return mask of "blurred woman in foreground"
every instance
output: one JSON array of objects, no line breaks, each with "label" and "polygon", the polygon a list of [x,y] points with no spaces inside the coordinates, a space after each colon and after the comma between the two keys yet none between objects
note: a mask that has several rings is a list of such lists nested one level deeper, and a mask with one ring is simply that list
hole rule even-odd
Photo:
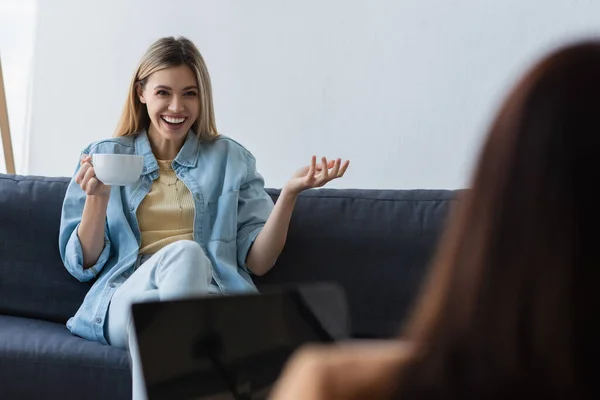
[{"label": "blurred woman in foreground", "polygon": [[600,168],[596,161],[600,132],[600,42],[585,42],[564,47],[541,60],[516,85],[501,108],[483,146],[471,186],[457,204],[432,264],[431,274],[400,341],[360,342],[302,349],[289,362],[272,394],[272,399],[458,399],[479,398],[494,399],[530,396],[534,398],[597,398],[600,385],[594,383],[593,364],[599,360],[598,295],[600,260],[594,233],[600,225],[598,201],[592,191],[600,181]]}]

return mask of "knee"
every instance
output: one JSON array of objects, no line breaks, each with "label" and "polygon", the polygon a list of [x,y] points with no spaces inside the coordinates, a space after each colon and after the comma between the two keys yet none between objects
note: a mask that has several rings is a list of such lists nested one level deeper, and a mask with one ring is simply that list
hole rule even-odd
[{"label": "knee", "polygon": [[171,250],[177,253],[204,254],[204,252],[200,244],[194,241],[190,240],[180,240],[168,245],[172,248]]},{"label": "knee", "polygon": [[180,240],[169,245],[169,251],[174,257],[181,258],[191,261],[191,264],[196,264],[203,261],[209,261],[202,247],[197,242],[189,240]]}]

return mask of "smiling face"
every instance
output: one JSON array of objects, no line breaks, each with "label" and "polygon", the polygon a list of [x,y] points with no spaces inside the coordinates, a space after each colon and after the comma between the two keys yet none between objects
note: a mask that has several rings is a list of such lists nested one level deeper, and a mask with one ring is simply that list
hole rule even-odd
[{"label": "smiling face", "polygon": [[164,159],[173,159],[181,148],[188,132],[198,117],[199,111],[199,89],[195,74],[186,64],[180,66],[163,69],[155,72],[150,75],[143,86],[138,86],[137,92],[141,102],[146,104],[149,117],[151,122],[148,131],[148,135],[157,157]]}]

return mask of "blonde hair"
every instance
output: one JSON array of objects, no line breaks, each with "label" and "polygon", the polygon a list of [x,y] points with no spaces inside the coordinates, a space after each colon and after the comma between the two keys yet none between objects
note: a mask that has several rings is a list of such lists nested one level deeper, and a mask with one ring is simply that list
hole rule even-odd
[{"label": "blonde hair", "polygon": [[149,127],[150,120],[145,103],[141,103],[137,93],[138,86],[143,88],[149,76],[159,70],[182,65],[187,65],[195,74],[199,89],[199,111],[197,119],[192,128],[200,140],[214,140],[218,135],[215,122],[211,83],[209,73],[203,58],[195,45],[185,37],[164,37],[153,43],[142,58],[138,66],[135,74],[130,84],[127,99],[124,107],[114,136],[118,137],[131,135]]}]

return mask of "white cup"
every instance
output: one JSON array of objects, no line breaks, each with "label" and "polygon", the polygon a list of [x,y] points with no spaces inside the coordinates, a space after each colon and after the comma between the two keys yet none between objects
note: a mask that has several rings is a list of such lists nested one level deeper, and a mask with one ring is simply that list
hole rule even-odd
[{"label": "white cup", "polygon": [[96,176],[100,181],[106,185],[113,186],[125,186],[135,182],[139,179],[142,171],[144,158],[143,156],[122,154],[93,154],[92,161]]}]

